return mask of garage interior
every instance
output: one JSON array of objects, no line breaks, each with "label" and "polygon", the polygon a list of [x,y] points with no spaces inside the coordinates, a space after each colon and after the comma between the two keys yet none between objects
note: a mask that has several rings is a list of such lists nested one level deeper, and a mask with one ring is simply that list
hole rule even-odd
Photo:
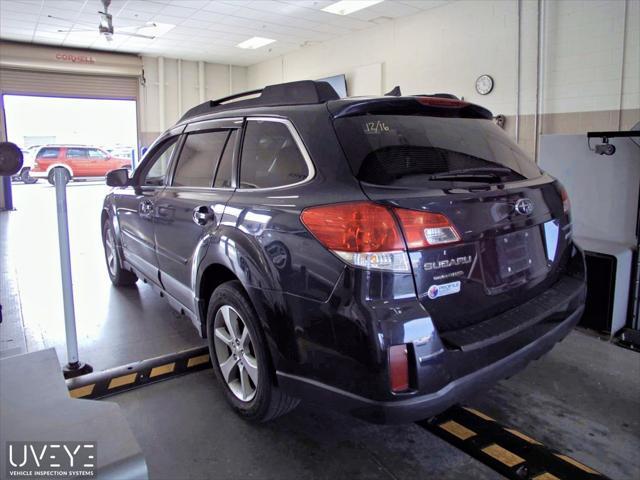
[{"label": "garage interior", "polygon": [[[115,393],[102,400],[68,399],[83,404],[73,427],[98,416],[91,404],[107,404],[115,420],[98,422],[85,440],[97,441],[99,478],[201,479],[210,478],[381,478],[640,478],[640,320],[638,315],[640,200],[640,136],[640,84],[640,0],[389,0],[342,2],[356,11],[331,9],[332,0],[114,0],[107,2],[115,33],[98,32],[105,6],[98,0],[0,0],[0,138],[25,149],[41,144],[95,144],[106,150],[108,142],[39,134],[11,137],[12,116],[4,103],[11,96],[136,102],[135,144],[125,146],[134,168],[150,144],[191,108],[207,101],[286,82],[327,79],[350,97],[383,95],[399,85],[404,95],[445,92],[490,109],[498,123],[543,169],[564,183],[570,197],[575,242],[587,252],[587,310],[579,325],[554,349],[516,375],[470,397],[445,419],[476,417],[514,431],[531,447],[532,458],[515,460],[482,452],[482,444],[439,433],[429,421],[400,425],[375,425],[332,411],[320,404],[304,402],[290,414],[264,424],[249,424],[230,411],[210,367]],[[52,390],[79,388],[78,378],[65,383],[61,369],[68,362],[55,189],[44,177],[33,183],[6,175],[0,184],[0,378],[2,442],[60,439],[50,418],[42,437],[35,416],[22,431],[16,413],[18,392],[26,400],[50,382]],[[176,312],[148,285],[139,281],[134,288],[118,289],[111,284],[105,265],[100,218],[104,196],[111,190],[102,177],[71,181],[66,188],[78,355],[97,374],[180,352],[200,352],[207,345],[187,317]],[[98,130],[116,128],[117,116],[99,122],[89,113],[79,121]],[[17,362],[30,355],[44,366],[35,373]],[[75,118],[48,118],[52,131]],[[491,82],[488,93],[478,81],[485,75]],[[266,41],[243,48],[243,41],[256,38]],[[101,465],[111,455],[118,468]],[[109,445],[123,434],[120,450]],[[4,478],[7,458],[3,455],[0,467]],[[559,458],[570,466],[554,466]]]}]

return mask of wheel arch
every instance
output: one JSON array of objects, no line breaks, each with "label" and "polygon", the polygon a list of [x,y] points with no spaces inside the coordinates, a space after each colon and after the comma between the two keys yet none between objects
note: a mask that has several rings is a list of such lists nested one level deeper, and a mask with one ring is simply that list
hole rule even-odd
[{"label": "wheel arch", "polygon": [[47,168],[46,173],[47,177],[53,169],[58,167],[62,167],[66,169],[69,173],[72,178],[73,178],[74,174],[72,169],[69,165],[62,163],[57,163],[50,165]]},{"label": "wheel arch", "polygon": [[[207,338],[206,326],[209,303],[211,295],[216,288],[224,283],[231,281],[237,281],[242,289],[255,313],[265,341],[267,349],[267,355],[270,369],[275,375],[278,355],[278,348],[275,341],[272,337],[267,318],[267,312],[263,303],[264,298],[259,298],[259,292],[255,289],[247,288],[240,278],[228,267],[220,263],[211,263],[203,270],[199,284],[198,291],[198,303],[201,332],[202,338]],[[274,382],[278,382],[274,374]]]},{"label": "wheel arch", "polygon": [[196,293],[198,301],[198,314],[200,321],[201,336],[206,339],[206,324],[209,301],[212,293],[218,286],[228,281],[239,280],[238,276],[228,267],[220,263],[211,263],[203,268],[198,278],[198,282],[196,286]]}]

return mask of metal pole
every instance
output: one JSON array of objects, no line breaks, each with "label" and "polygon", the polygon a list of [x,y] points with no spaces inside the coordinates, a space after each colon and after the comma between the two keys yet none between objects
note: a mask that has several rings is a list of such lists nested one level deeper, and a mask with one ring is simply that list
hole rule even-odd
[{"label": "metal pole", "polygon": [[60,257],[61,277],[63,293],[63,304],[64,308],[66,341],[68,362],[64,369],[65,378],[71,378],[93,371],[90,365],[79,362],[73,291],[70,251],[66,194],[66,186],[68,175],[65,168],[54,168],[54,181],[56,193],[57,220]]}]

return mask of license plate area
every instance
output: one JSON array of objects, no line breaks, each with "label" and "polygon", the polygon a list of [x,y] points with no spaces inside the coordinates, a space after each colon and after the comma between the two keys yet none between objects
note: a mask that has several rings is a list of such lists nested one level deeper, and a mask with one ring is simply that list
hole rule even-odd
[{"label": "license plate area", "polygon": [[535,246],[533,240],[533,232],[529,229],[502,235],[496,238],[496,247],[499,275],[502,280],[506,280],[514,275],[527,270],[533,265],[534,260],[532,252]]}]

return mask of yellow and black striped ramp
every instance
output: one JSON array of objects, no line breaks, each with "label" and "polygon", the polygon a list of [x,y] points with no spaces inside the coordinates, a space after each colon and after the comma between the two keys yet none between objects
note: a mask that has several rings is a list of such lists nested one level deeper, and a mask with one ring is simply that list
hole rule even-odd
[{"label": "yellow and black striped ramp", "polygon": [[207,346],[203,346],[118,367],[111,369],[84,375],[66,381],[70,395],[75,398],[98,399],[153,383],[165,380],[212,367]]},{"label": "yellow and black striped ramp", "polygon": [[516,480],[595,480],[608,478],[595,470],[571,458],[545,446],[540,442],[514,429],[504,427],[488,415],[468,407],[455,406],[435,417],[416,423],[508,478]]}]

